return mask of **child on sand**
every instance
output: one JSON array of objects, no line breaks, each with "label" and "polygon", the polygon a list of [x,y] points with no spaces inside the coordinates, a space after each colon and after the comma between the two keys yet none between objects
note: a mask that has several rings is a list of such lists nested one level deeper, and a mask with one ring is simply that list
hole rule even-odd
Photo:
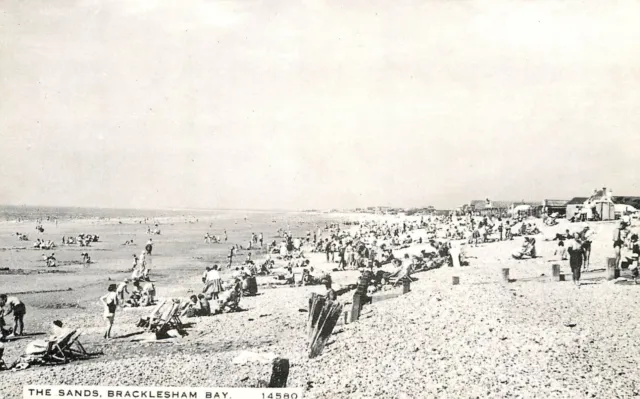
[{"label": "child on sand", "polygon": [[567,250],[566,248],[563,240],[559,240],[557,248],[554,253],[554,256],[560,256],[560,260],[567,260]]},{"label": "child on sand", "polygon": [[103,316],[107,322],[107,330],[105,331],[104,338],[109,340],[111,337],[111,331],[114,321],[115,313],[118,303],[118,297],[116,293],[117,287],[115,284],[110,284],[108,288],[108,293],[100,298],[101,303],[104,305],[104,312]]},{"label": "child on sand", "polygon": [[[8,315],[13,313],[14,319],[14,324],[13,333],[15,336],[19,336],[23,334],[24,324],[23,319],[26,312],[26,308],[24,304],[17,297],[13,296],[8,297],[6,294],[0,294],[0,317],[8,316]],[[6,312],[4,309],[5,305],[8,305],[9,308]]]},{"label": "child on sand", "polygon": [[129,280],[130,279],[126,279],[118,285],[116,292],[121,302],[124,303],[124,295],[125,293],[129,294],[127,287]]}]

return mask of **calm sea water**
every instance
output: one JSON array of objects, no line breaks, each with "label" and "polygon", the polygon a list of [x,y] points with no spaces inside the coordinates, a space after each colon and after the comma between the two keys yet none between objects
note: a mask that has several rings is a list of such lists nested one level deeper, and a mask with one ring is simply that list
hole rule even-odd
[{"label": "calm sea water", "polygon": [[0,220],[10,221],[21,220],[48,220],[46,218],[62,220],[95,218],[102,219],[135,218],[183,217],[193,217],[224,214],[263,213],[270,213],[277,214],[283,212],[228,210],[201,210],[197,209],[181,210],[161,210],[139,209],[95,208],[69,207],[53,207],[0,205]]}]

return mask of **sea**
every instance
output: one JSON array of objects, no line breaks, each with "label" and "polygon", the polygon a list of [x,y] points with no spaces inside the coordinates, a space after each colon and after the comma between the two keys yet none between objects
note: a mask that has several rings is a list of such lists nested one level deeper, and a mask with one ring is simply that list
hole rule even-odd
[{"label": "sea", "polygon": [[140,209],[106,208],[66,207],[38,206],[0,205],[0,221],[23,221],[50,220],[99,219],[105,220],[134,218],[151,219],[165,217],[173,217],[196,218],[199,216],[206,216],[226,214],[275,214],[292,213],[288,211],[264,210],[246,210],[238,209],[234,210],[220,209]]}]

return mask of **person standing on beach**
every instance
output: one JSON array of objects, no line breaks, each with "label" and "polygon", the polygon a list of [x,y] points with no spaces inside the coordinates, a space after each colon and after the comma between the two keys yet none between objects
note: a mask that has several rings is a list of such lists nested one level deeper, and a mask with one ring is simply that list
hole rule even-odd
[{"label": "person standing on beach", "polygon": [[260,233],[259,236],[259,240],[260,248],[264,247],[263,246],[263,233]]},{"label": "person standing on beach", "polygon": [[207,272],[205,279],[205,286],[204,293],[211,296],[212,298],[217,300],[219,297],[219,293],[223,291],[222,280],[218,270],[218,265],[214,265],[212,269]]},{"label": "person standing on beach", "polygon": [[585,272],[589,269],[592,244],[593,238],[595,234],[593,230],[591,230],[589,226],[585,226],[581,234],[581,239],[583,250],[583,267]]},{"label": "person standing on beach", "polygon": [[133,254],[132,270],[135,270],[137,268],[138,264],[138,258],[136,254]]},{"label": "person standing on beach", "polygon": [[327,242],[325,246],[326,260],[328,264],[330,261],[330,256],[331,248],[332,244],[330,240],[327,240]]},{"label": "person standing on beach", "polygon": [[108,288],[108,293],[101,297],[100,300],[104,307],[104,312],[103,316],[107,322],[107,330],[105,331],[104,338],[109,340],[111,337],[111,332],[114,321],[115,314],[117,306],[119,303],[117,293],[116,294],[117,286],[114,284],[110,284]]},{"label": "person standing on beach", "polygon": [[127,287],[129,281],[128,279],[124,279],[118,286],[116,292],[121,302],[124,303],[124,302],[125,296],[124,298],[125,293],[129,294]]},{"label": "person standing on beach", "polygon": [[627,230],[626,231],[627,225],[624,220],[621,220],[614,230],[613,235],[613,244],[615,255],[615,264],[618,269],[621,267],[621,249],[624,244],[624,240]]},{"label": "person standing on beach", "polygon": [[224,241],[227,242],[228,238],[226,228],[224,231]]},{"label": "person standing on beach", "polygon": [[580,282],[581,272],[583,260],[583,252],[584,252],[582,243],[580,241],[580,233],[575,233],[572,239],[568,241],[567,245],[567,249],[569,256],[570,267],[572,271],[573,282],[580,288]]},{"label": "person standing on beach", "polygon": [[[9,297],[5,294],[0,294],[0,319],[13,313],[14,319],[14,323],[13,336],[19,336],[23,334],[24,327],[24,323],[23,319],[26,312],[26,308],[23,302],[20,301],[17,297],[13,296],[9,296]],[[6,304],[10,307],[5,313],[4,308]]]},{"label": "person standing on beach", "polygon": [[[230,251],[228,257],[229,261],[228,266],[231,267],[232,265],[234,255],[235,251],[235,246],[232,246],[230,249]],[[226,237],[225,240],[226,242]]]}]

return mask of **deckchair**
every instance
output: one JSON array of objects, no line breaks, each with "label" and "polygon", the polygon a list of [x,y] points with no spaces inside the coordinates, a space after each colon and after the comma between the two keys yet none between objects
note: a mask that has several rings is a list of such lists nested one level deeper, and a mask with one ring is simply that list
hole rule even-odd
[{"label": "deckchair", "polygon": [[72,335],[69,341],[63,346],[59,345],[61,350],[66,356],[67,358],[80,359],[88,358],[91,357],[79,340],[79,338],[82,334],[82,331],[79,331]]},{"label": "deckchair", "polygon": [[153,308],[148,317],[145,318],[141,318],[137,324],[138,327],[147,327],[151,328],[152,325],[157,324],[160,314],[161,316],[160,309],[166,304],[166,299],[160,302]]},{"label": "deckchair", "polygon": [[70,359],[63,349],[63,348],[67,348],[70,344],[72,339],[76,334],[78,330],[70,330],[70,331],[54,340],[48,342],[46,350],[42,355],[42,359],[47,362],[60,363],[67,363]]},{"label": "deckchair", "polygon": [[155,323],[150,323],[149,330],[156,333],[161,332],[165,332],[171,329],[176,329],[181,332],[182,328],[182,323],[179,317],[180,307],[179,303],[173,303],[167,312],[165,312],[159,320]]},{"label": "deckchair", "polygon": [[171,326],[179,330],[182,329],[183,324],[179,316],[180,314],[180,307],[181,306],[177,305],[176,306],[172,313],[171,312],[169,318],[168,322]]}]

